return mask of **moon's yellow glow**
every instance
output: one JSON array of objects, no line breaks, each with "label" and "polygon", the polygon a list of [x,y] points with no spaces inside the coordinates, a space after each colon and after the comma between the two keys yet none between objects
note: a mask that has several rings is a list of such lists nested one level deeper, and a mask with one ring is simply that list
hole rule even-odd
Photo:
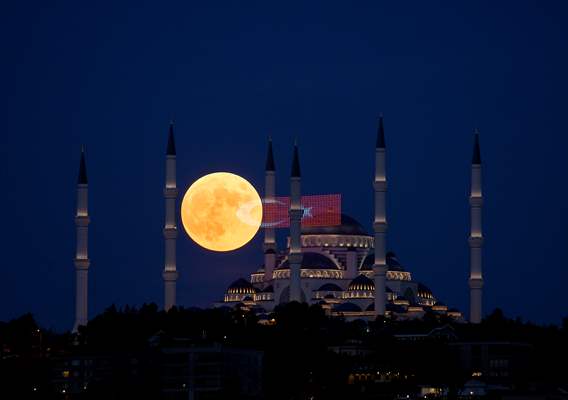
[{"label": "moon's yellow glow", "polygon": [[184,196],[181,206],[181,217],[184,228],[190,237],[199,245],[212,251],[230,251],[241,247],[252,239],[260,227],[262,220],[262,204],[260,196],[253,186],[245,179],[235,174],[224,172],[218,172],[203,176],[191,185]]}]

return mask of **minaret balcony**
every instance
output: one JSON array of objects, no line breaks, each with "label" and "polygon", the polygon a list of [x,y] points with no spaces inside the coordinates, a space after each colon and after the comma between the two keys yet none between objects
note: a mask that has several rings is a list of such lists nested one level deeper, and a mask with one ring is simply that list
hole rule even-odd
[{"label": "minaret balcony", "polygon": [[484,284],[483,279],[481,278],[470,278],[468,282],[469,284],[470,289],[482,289]]},{"label": "minaret balcony", "polygon": [[386,192],[387,188],[387,182],[384,178],[381,180],[375,180],[373,184],[374,190],[380,192]]},{"label": "minaret balcony", "polygon": [[90,221],[90,219],[88,215],[79,215],[75,217],[75,222],[76,226],[83,227],[85,227],[89,225]]},{"label": "minaret balcony", "polygon": [[86,258],[75,258],[74,264],[75,264],[76,269],[88,269],[90,265],[90,260]]},{"label": "minaret balcony", "polygon": [[376,233],[383,233],[387,231],[388,226],[386,221],[375,221],[373,224],[373,228]]},{"label": "minaret balcony", "polygon": [[469,199],[469,202],[472,207],[482,207],[483,203],[483,197],[480,195],[476,196],[472,195]]},{"label": "minaret balcony", "polygon": [[165,239],[176,239],[178,235],[177,229],[178,228],[174,227],[163,228],[163,234]]},{"label": "minaret balcony", "polygon": [[178,189],[175,187],[166,187],[164,190],[164,197],[167,198],[176,198],[178,194]]},{"label": "minaret balcony", "polygon": [[483,245],[483,237],[477,236],[470,236],[468,240],[470,248],[481,248]]},{"label": "minaret balcony", "polygon": [[176,271],[168,270],[164,270],[162,274],[163,280],[166,281],[176,281],[178,277],[178,272]]}]

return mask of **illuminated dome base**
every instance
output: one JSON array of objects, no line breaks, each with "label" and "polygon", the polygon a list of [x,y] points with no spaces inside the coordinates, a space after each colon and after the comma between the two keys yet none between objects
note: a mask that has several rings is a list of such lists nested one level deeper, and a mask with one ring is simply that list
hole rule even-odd
[{"label": "illuminated dome base", "polygon": [[[301,238],[303,259],[301,266],[302,288],[302,300],[312,304],[320,304],[329,315],[341,316],[347,319],[374,319],[374,298],[375,288],[372,267],[374,260],[373,247],[373,237],[365,233],[358,222],[348,216],[342,215],[342,226],[330,227],[311,227],[304,230]],[[399,318],[419,318],[429,311],[452,316],[456,319],[461,320],[461,313],[449,312],[446,306],[438,302],[431,290],[424,285],[415,281],[393,252],[388,252],[387,257],[387,315],[395,315]],[[266,310],[273,310],[275,306],[289,300],[289,268],[287,251],[275,253],[277,262],[271,278],[266,280],[264,266],[252,273],[249,281],[241,279],[232,284],[228,289],[223,302],[217,305],[236,304],[246,307],[261,307]],[[244,302],[245,296],[251,296],[253,302]],[[345,243],[360,244],[346,246]]]}]

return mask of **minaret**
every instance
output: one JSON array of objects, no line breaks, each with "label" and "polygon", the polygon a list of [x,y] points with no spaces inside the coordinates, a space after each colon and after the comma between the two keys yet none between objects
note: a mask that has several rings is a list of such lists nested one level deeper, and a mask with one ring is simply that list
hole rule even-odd
[{"label": "minaret", "polygon": [[88,257],[88,226],[90,221],[88,211],[88,183],[84,147],[81,152],[77,187],[77,205],[75,221],[76,229],[76,254],[75,258],[76,284],[76,293],[75,320],[73,328],[73,332],[77,332],[80,325],[87,325],[88,319],[88,270],[90,265],[90,261]]},{"label": "minaret", "polygon": [[[264,230],[264,263],[265,267],[264,278],[265,283],[272,280],[272,276],[276,262],[276,252],[275,229],[271,227],[266,227]],[[275,166],[272,145],[272,139],[269,137],[265,170],[265,201],[267,204],[275,198]]]},{"label": "minaret", "polygon": [[386,275],[387,271],[386,258],[386,233],[387,229],[386,208],[386,192],[387,188],[386,171],[386,150],[384,132],[383,119],[382,114],[379,119],[379,125],[377,135],[375,154],[375,172],[374,185],[375,199],[374,236],[374,263],[373,267],[375,290],[375,316],[381,316],[385,315],[386,300]]},{"label": "minaret", "polygon": [[301,289],[301,266],[302,258],[300,237],[301,235],[301,220],[303,213],[301,205],[301,176],[297,142],[294,147],[293,159],[291,173],[290,206],[289,212],[290,224],[290,245],[288,258],[290,271],[290,293],[289,300],[302,302]]},{"label": "minaret", "polygon": [[479,141],[479,133],[477,129],[474,134],[474,144],[472,161],[471,192],[469,201],[470,205],[470,234],[469,238],[470,256],[470,276],[469,280],[470,294],[470,323],[481,323],[482,313],[482,289],[483,285],[482,266],[482,248],[483,244],[482,223],[482,207],[483,203],[482,186],[481,159]]},{"label": "minaret", "polygon": [[355,279],[358,274],[358,269],[357,260],[358,262],[357,252],[354,247],[350,246],[347,250],[346,255],[346,263],[345,278],[351,280]]},{"label": "minaret", "polygon": [[176,268],[176,248],[177,230],[176,207],[177,190],[176,179],[176,152],[173,129],[173,122],[170,122],[169,133],[166,154],[166,175],[164,192],[165,204],[165,223],[163,232],[165,243],[165,260],[163,274],[165,296],[164,299],[164,308],[166,311],[176,304],[176,283],[178,276]]}]

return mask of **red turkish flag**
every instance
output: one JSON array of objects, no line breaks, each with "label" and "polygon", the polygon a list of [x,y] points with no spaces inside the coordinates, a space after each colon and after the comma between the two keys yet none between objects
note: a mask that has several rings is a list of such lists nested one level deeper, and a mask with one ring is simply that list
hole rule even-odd
[{"label": "red turkish flag", "polygon": [[[329,194],[327,195],[316,195],[302,196],[301,201],[301,206],[303,210],[303,214],[301,222],[302,226],[332,226],[341,224],[341,194]],[[272,200],[263,199],[263,221],[261,226],[265,228],[289,228],[289,217],[290,197],[277,197]]]}]

